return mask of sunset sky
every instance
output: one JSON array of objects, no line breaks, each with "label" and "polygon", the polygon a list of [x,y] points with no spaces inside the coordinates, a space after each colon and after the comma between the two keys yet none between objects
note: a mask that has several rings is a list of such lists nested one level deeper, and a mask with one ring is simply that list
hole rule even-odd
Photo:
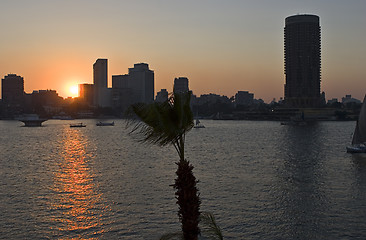
[{"label": "sunset sky", "polygon": [[209,93],[232,96],[239,90],[253,92],[256,98],[261,98],[267,102],[283,97],[284,74],[283,41],[284,18],[303,12],[320,16],[322,43],[322,79],[321,90],[326,92],[326,98],[340,98],[346,94],[351,94],[361,100],[366,92],[366,0],[215,0],[102,0],[0,0],[0,74],[1,78],[10,73],[21,75],[25,81],[25,90],[28,94],[34,90],[47,89],[54,89],[63,97],[73,96],[69,89],[79,83],[92,83],[93,75],[92,66],[97,58],[108,58],[108,78],[110,88],[112,75],[128,73],[128,69],[136,63],[145,62],[155,71],[155,91],[165,88],[172,91],[174,77],[184,76],[189,78],[189,87],[197,95]]}]

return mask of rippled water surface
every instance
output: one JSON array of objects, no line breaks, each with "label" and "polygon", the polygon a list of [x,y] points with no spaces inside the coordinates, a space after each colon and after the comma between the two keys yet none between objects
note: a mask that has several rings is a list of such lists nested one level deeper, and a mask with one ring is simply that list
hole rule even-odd
[{"label": "rippled water surface", "polygon": [[[69,128],[71,121],[49,120],[40,128],[26,128],[18,121],[0,121],[0,239],[158,239],[162,234],[179,230],[180,226],[176,213],[177,209],[171,184],[174,182],[177,156],[172,146],[162,148],[136,143],[128,134],[123,120],[117,120],[114,127],[95,127],[96,120],[83,120],[87,128]],[[198,185],[202,201],[201,210],[213,213],[226,239],[366,239],[366,156],[346,154],[345,147],[351,140],[354,122],[322,122],[305,127],[283,126],[276,122],[234,121],[202,121],[206,129],[193,129],[187,136],[186,155],[195,167],[194,174],[200,181]]]}]

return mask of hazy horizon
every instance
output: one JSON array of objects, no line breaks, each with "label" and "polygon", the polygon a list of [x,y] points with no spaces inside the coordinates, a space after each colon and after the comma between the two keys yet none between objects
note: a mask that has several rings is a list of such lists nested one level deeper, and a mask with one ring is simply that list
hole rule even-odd
[{"label": "hazy horizon", "polygon": [[93,83],[92,64],[99,58],[108,58],[108,82],[110,88],[112,75],[125,74],[135,63],[146,62],[155,73],[155,93],[164,88],[171,92],[175,77],[186,76],[189,80],[189,86],[196,95],[211,93],[232,96],[238,91],[248,91],[254,93],[256,98],[261,98],[267,102],[283,97],[284,76],[283,37],[284,22],[286,17],[297,14],[314,14],[320,17],[322,48],[322,74],[321,91],[326,91],[326,99],[340,98],[347,94],[362,100],[365,93],[364,82],[364,64],[366,60],[366,50],[364,46],[366,39],[366,2],[361,0],[343,1],[338,0],[304,1],[279,0],[247,1],[232,0],[226,1],[145,1],[119,1],[115,0],[99,1],[89,0],[63,1],[36,0],[32,1],[2,1],[0,5],[4,12],[0,16],[2,23],[0,34],[2,41],[0,48],[0,78],[11,73],[24,77],[26,92],[43,89],[54,89],[63,97],[71,96],[70,87],[83,83]]}]

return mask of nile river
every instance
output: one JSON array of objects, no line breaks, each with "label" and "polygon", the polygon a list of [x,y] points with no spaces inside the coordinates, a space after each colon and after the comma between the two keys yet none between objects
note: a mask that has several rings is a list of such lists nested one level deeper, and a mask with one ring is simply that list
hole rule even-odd
[{"label": "nile river", "polygon": [[[82,120],[88,126],[84,128],[70,128],[69,124],[77,121],[48,120],[39,128],[26,128],[18,121],[0,121],[0,239],[158,239],[162,234],[180,229],[172,184],[175,178],[177,155],[172,145],[163,148],[138,143],[129,136],[123,120],[115,120],[115,127],[95,127],[96,120]],[[195,167],[194,173],[199,181],[198,185],[202,201],[201,210],[213,213],[226,239],[366,239],[366,156],[346,154],[345,147],[350,142],[355,122],[322,122],[309,126],[281,126],[279,122],[235,121],[202,121],[206,129],[192,129],[186,140],[186,155]]]}]

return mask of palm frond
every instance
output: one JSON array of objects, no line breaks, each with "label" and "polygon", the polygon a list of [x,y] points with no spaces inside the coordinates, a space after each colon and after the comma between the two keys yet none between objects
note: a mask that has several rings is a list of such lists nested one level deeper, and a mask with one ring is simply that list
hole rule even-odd
[{"label": "palm frond", "polygon": [[184,137],[185,133],[192,129],[193,125],[193,114],[190,107],[190,93],[182,93],[171,95],[168,101],[161,103],[157,102],[150,104],[145,104],[141,103],[132,105],[130,111],[130,117],[133,112],[135,117],[129,119],[127,126],[132,127],[130,133],[136,137],[138,141],[156,144],[162,146],[177,142],[182,137]]},{"label": "palm frond", "polygon": [[223,239],[223,235],[220,228],[216,223],[214,215],[208,212],[201,212],[200,217],[200,225],[201,233],[205,238],[212,239],[222,240]]}]

